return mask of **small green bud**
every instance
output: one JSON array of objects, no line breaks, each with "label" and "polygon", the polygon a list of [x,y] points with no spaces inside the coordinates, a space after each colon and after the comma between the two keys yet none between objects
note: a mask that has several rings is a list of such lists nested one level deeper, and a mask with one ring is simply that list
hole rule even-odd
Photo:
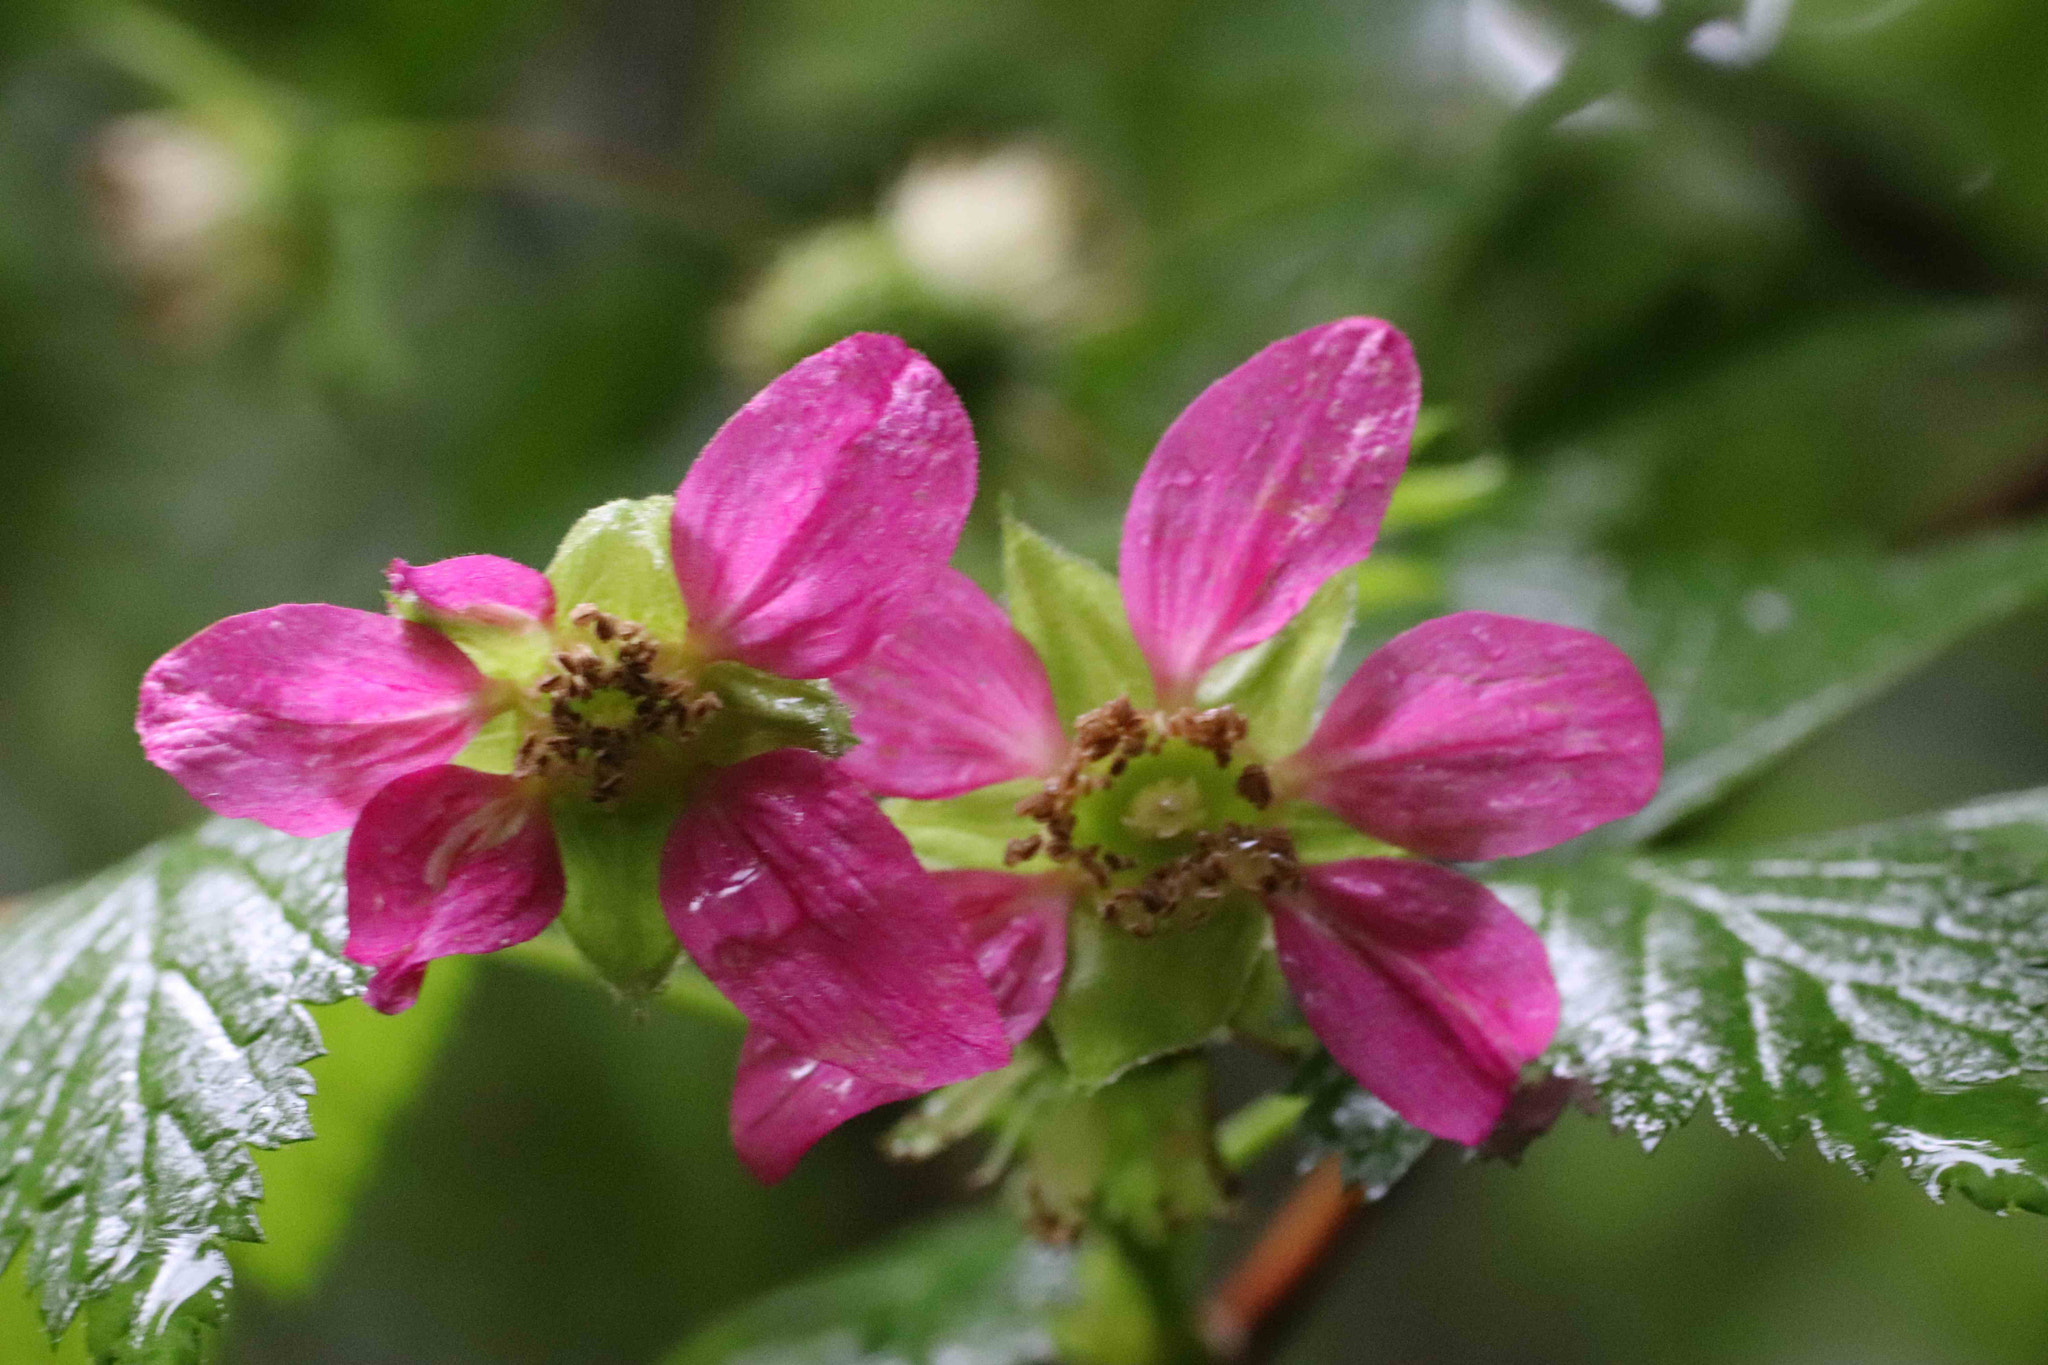
[{"label": "small green bud", "polygon": [[551,802],[550,810],[567,884],[560,923],[598,974],[630,1001],[657,995],[680,960],[681,951],[658,898],[661,857],[680,804],[650,799],[607,808],[578,797]]}]

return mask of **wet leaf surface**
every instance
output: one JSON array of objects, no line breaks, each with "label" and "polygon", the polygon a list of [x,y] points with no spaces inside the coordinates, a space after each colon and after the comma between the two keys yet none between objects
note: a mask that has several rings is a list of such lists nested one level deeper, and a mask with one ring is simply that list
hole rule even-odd
[{"label": "wet leaf surface", "polygon": [[230,1278],[223,1245],[261,1237],[254,1209],[263,1189],[250,1151],[309,1138],[307,1062],[322,1050],[306,1006],[359,994],[365,974],[340,956],[344,930],[340,839],[299,840],[240,822],[216,821],[158,844],[88,883],[37,897],[0,920],[0,1089],[0,1264],[19,1254],[47,1326],[57,1332],[89,1306],[94,1355],[118,1361],[196,1362],[206,1324],[216,1321]]},{"label": "wet leaf surface", "polygon": [[1600,858],[1525,884],[1495,883],[1495,889],[1541,925],[1558,978],[1565,1011],[1554,1055],[1559,1070],[1592,1081],[1614,1123],[1651,1145],[1702,1107],[1724,1126],[1782,1148],[1810,1136],[1826,1157],[1866,1174],[1891,1156],[1935,1197],[1958,1191],[1985,1208],[2048,1211],[2048,1098],[2032,1079],[2048,1067],[2048,791],[2034,791],[1921,818],[1737,856]]}]

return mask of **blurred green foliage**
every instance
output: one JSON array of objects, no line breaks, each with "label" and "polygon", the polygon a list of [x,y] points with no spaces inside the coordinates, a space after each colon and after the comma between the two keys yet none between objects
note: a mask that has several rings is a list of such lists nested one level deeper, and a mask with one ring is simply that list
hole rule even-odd
[{"label": "blurred green foliage", "polygon": [[[991,579],[998,562],[997,494],[1068,545],[1108,561],[1125,493],[1156,434],[1200,386],[1278,334],[1354,310],[1391,317],[1416,339],[1432,404],[1455,418],[1429,461],[1503,452],[1518,479],[1568,463],[1614,471],[1578,495],[1639,509],[1598,531],[1599,553],[1625,562],[1910,548],[2034,512],[2048,494],[2048,17],[2035,0],[1791,0],[1790,5],[1590,0],[1146,0],[1114,7],[1059,0],[431,0],[182,0],[145,12],[99,0],[21,0],[0,12],[1,603],[15,651],[0,678],[0,892],[95,868],[197,814],[130,736],[135,680],[154,656],[218,616],[292,599],[376,606],[383,562],[489,549],[539,564],[586,506],[671,489],[693,451],[785,351],[860,325],[904,331],[967,396],[984,449],[984,499],[961,563]],[[336,1251],[302,1299],[245,1284],[228,1360],[650,1361],[716,1312],[866,1239],[959,1183],[956,1169],[899,1174],[868,1155],[886,1114],[839,1135],[775,1192],[748,1183],[723,1135],[734,1032],[667,1013],[636,1024],[589,986],[491,963],[436,1059],[386,1035],[391,1067],[427,1069],[357,1198]],[[1335,1270],[1318,1315],[1291,1324],[1290,1360],[2036,1361],[2048,1353],[2043,1227],[1930,1205],[1895,1175],[1866,1188],[1799,1151],[1789,1163],[1695,1126],[1652,1158],[1575,1121],[1513,1171],[1431,1158]],[[2031,616],[1979,638],[1678,835],[1700,843],[1823,829],[2048,781],[2048,619]],[[1022,142],[1043,150],[1075,223],[1072,286],[1089,306],[1051,314],[959,288],[899,182],[911,167]],[[205,147],[281,157],[222,233],[172,240],[135,167],[169,145],[172,182],[208,174]],[[1391,545],[1423,594],[1443,532],[1420,526]],[[0,1359],[26,1357],[12,1276],[0,1289]],[[1253,1211],[1285,1173],[1267,1168],[1248,1187]],[[319,1148],[265,1160],[278,1182]]]}]

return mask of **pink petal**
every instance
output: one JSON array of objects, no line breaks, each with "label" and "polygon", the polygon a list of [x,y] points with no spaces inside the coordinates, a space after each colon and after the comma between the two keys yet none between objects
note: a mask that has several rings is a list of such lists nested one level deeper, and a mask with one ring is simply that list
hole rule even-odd
[{"label": "pink petal", "polygon": [[759,1181],[771,1185],[785,1178],[809,1149],[840,1124],[883,1104],[921,1094],[919,1086],[867,1080],[840,1067],[811,1058],[762,1029],[750,1027],[742,1047],[730,1109],[730,1134],[740,1160]]},{"label": "pink petal", "polygon": [[285,605],[222,620],[157,660],[142,682],[137,724],[147,758],[174,776],[198,800],[221,815],[255,819],[289,834],[309,836],[346,828],[377,791],[399,776],[444,762],[467,745],[486,717],[483,676],[451,641],[427,626],[361,611],[327,605]]},{"label": "pink petal", "polygon": [[[741,1052],[730,1116],[732,1138],[742,1162],[765,1184],[782,1180],[817,1141],[842,1123],[877,1106],[920,1093],[918,1087],[865,1080],[844,1069],[807,1057],[762,1029],[750,1029]],[[1013,1044],[1022,1041],[1042,1020],[1055,995],[1064,966],[1068,901],[1058,886],[1042,878],[969,871],[934,874],[1003,1013],[1005,1033]]]},{"label": "pink petal", "polygon": [[1069,895],[1053,878],[964,869],[930,874],[946,899],[949,911],[1002,1013],[1005,1033],[1013,1044],[1023,1041],[1042,1021],[1056,995],[1065,966]]},{"label": "pink petal", "polygon": [[552,584],[542,573],[525,565],[496,556],[480,554],[457,557],[417,566],[395,558],[385,572],[393,593],[412,598],[436,614],[511,625],[529,621],[552,622],[555,606]]},{"label": "pink petal", "polygon": [[974,493],[976,452],[969,421],[955,394],[931,364],[897,338],[861,333],[807,359],[774,381],[726,423],[695,461],[676,494],[672,555],[692,626],[722,654],[786,677],[822,678],[857,665],[900,621],[953,551]]},{"label": "pink petal", "polygon": [[1005,1064],[1010,1053],[995,1002],[949,917],[943,891],[916,863],[906,840],[855,783],[813,752],[785,748],[724,768],[678,821],[665,849],[660,892],[670,923],[693,961],[755,1025],[799,1051],[880,1082],[932,1088]]},{"label": "pink petal", "polygon": [[1542,1054],[1557,1029],[1559,1001],[1543,945],[1536,933],[1479,883],[1435,864],[1373,857],[1310,868],[1306,890],[1270,901],[1282,969],[1308,1022],[1340,1065],[1403,1118],[1435,1135],[1475,1146],[1487,1136],[1506,1107],[1522,1067]]},{"label": "pink petal", "polygon": [[1407,339],[1385,321],[1346,318],[1273,343],[1201,393],[1164,434],[1137,485],[1124,525],[1118,569],[1132,628],[1154,672],[1161,700],[1190,700],[1200,676],[1221,657],[1264,641],[1295,614],[1331,574],[1367,557],[1406,457],[1420,399],[1420,377]]},{"label": "pink petal", "polygon": [[1043,663],[1002,612],[969,578],[944,568],[901,623],[857,668],[831,678],[832,686],[848,707],[859,744],[843,761],[844,768],[872,791],[887,795],[933,799],[947,797],[1003,781],[1050,773],[1063,757],[1065,741]]},{"label": "pink petal", "polygon": [[1662,737],[1655,703],[1638,671],[1620,650],[1597,635],[1570,628],[1481,612],[1465,612],[1423,623],[1376,650],[1341,689],[1306,746],[1275,774],[1372,836],[1436,858],[1475,860],[1521,855],[1548,847],[1639,809],[1653,796],[1662,768]]},{"label": "pink petal", "polygon": [[348,958],[377,968],[365,999],[386,1014],[401,1012],[415,1001],[429,961],[452,954],[492,952],[533,938],[556,918],[564,901],[564,874],[544,803],[517,780],[449,765],[410,774],[387,785],[364,809],[350,837],[346,867],[349,925]]}]

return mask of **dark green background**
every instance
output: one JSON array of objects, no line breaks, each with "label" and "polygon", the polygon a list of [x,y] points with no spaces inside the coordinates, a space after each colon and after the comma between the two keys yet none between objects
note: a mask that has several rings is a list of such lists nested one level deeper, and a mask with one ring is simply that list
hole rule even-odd
[{"label": "dark green background", "polygon": [[[1431,460],[1500,450],[1524,473],[1564,458],[1614,460],[1641,491],[1618,548],[1640,557],[1699,547],[1915,546],[2035,514],[2048,500],[2048,20],[2037,0],[1797,0],[1749,65],[1713,65],[1686,46],[1719,6],[1669,0],[1647,21],[1600,0],[1040,3],[609,0],[208,0],[164,8],[260,76],[309,142],[365,124],[496,129],[535,152],[495,166],[454,154],[395,187],[350,164],[307,174],[266,231],[271,291],[203,337],[166,326],[105,255],[85,171],[107,121],[168,99],[105,58],[99,5],[16,0],[0,16],[0,590],[9,654],[0,675],[0,893],[94,868],[197,813],[141,756],[129,728],[136,680],[152,658],[217,616],[291,599],[375,606],[383,561],[487,550],[538,562],[584,506],[672,487],[701,441],[760,379],[731,357],[732,314],[780,248],[827,222],[865,219],[916,154],[1036,139],[1080,168],[1109,320],[1085,331],[1036,328],[896,295],[807,320],[819,345],[855,325],[902,329],[955,379],[978,419],[985,495],[962,562],[985,567],[996,493],[1065,541],[1106,557],[1123,497],[1158,431],[1200,386],[1274,336],[1351,311],[1379,312],[1414,336],[1431,401],[1457,418]],[[839,1136],[779,1191],[752,1188],[724,1145],[732,1036],[679,1016],[635,1026],[576,981],[487,968],[310,1299],[244,1294],[230,1361],[648,1361],[706,1316],[948,1195],[956,1173],[891,1171],[867,1154],[873,1123]],[[1366,1224],[1281,1348],[1290,1361],[2030,1362],[2048,1358],[2048,1226],[1930,1204],[1894,1175],[1867,1187],[1801,1151],[1785,1162],[1696,1125],[1653,1157],[1574,1119],[1515,1171],[1436,1157]],[[2048,619],[2030,617],[1976,640],[1680,836],[1706,842],[1820,829],[2048,781]],[[1544,89],[1518,98],[1504,81],[1503,32],[1567,61]]]}]

